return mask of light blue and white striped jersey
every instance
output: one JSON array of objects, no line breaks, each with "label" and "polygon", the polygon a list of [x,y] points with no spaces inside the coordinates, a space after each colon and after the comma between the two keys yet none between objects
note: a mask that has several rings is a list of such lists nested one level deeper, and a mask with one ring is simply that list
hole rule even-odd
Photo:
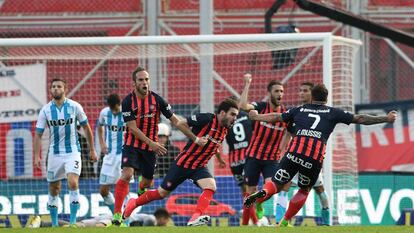
[{"label": "light blue and white striped jersey", "polygon": [[108,147],[108,154],[122,154],[122,148],[124,137],[124,132],[126,128],[122,115],[122,111],[115,115],[112,112],[109,107],[105,107],[105,108],[101,110],[99,117],[99,122],[100,126],[105,126],[105,137],[106,143]]},{"label": "light blue and white striped jersey", "polygon": [[49,155],[58,155],[76,152],[80,152],[80,146],[77,134],[77,122],[81,125],[86,125],[88,121],[87,117],[81,105],[73,100],[66,98],[62,106],[58,107],[53,100],[41,108],[36,126],[36,132],[43,133],[44,130],[47,124],[50,131],[50,140]]}]

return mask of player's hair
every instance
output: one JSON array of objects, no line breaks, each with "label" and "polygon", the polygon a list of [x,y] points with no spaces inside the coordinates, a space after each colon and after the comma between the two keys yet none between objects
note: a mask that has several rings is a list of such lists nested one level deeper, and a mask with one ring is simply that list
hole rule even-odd
[{"label": "player's hair", "polygon": [[164,208],[159,208],[154,212],[154,216],[157,218],[163,217],[166,218],[170,218],[170,215],[168,211]]},{"label": "player's hair", "polygon": [[267,86],[267,91],[270,92],[271,92],[272,88],[274,85],[278,85],[283,86],[283,84],[279,81],[273,80],[269,82]]},{"label": "player's hair", "polygon": [[218,107],[218,111],[216,112],[220,113],[222,111],[226,112],[229,111],[230,108],[234,108],[239,109],[237,102],[233,99],[231,98],[227,98],[221,102]]},{"label": "player's hair", "polygon": [[107,99],[107,103],[110,109],[114,109],[116,105],[120,105],[121,101],[120,97],[118,96],[120,95],[113,93],[115,94],[110,94]]},{"label": "player's hair", "polygon": [[307,81],[305,82],[303,82],[299,85],[302,86],[308,86],[311,90],[314,86],[314,83]]},{"label": "player's hair", "polygon": [[59,78],[55,78],[51,80],[53,81],[50,82],[50,86],[52,86],[53,82],[58,82],[59,81],[64,83],[64,87],[67,88],[67,84],[66,80]]},{"label": "player's hair", "polygon": [[324,84],[316,84],[312,89],[311,93],[312,97],[312,100],[319,101],[321,101],[326,102],[327,100],[328,95],[328,91]]},{"label": "player's hair", "polygon": [[142,71],[146,71],[147,70],[143,67],[140,66],[136,67],[137,68],[133,71],[132,75],[132,79],[135,83],[136,80],[136,77],[137,73]]}]

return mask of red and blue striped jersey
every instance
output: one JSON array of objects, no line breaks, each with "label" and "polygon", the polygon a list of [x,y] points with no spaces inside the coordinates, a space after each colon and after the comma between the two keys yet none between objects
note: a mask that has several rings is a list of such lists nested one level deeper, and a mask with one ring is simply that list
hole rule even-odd
[{"label": "red and blue striped jersey", "polygon": [[282,114],[282,118],[284,122],[293,122],[293,138],[290,142],[288,147],[287,152],[292,153],[301,154],[319,161],[322,163],[325,153],[327,140],[337,124],[342,123],[348,124],[352,123],[353,115],[350,113],[337,108],[330,107],[325,105],[313,104],[307,104],[290,109]]}]

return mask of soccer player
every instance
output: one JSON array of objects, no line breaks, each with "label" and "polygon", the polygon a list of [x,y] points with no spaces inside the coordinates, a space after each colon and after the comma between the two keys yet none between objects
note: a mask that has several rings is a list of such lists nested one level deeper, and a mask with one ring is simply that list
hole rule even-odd
[{"label": "soccer player", "polygon": [[[330,221],[329,202],[323,185],[323,181],[322,172],[321,172],[313,188],[317,194],[319,198],[322,208],[321,212],[322,224],[325,225],[330,225]],[[300,84],[299,91],[299,96],[302,104],[310,104],[312,100],[311,91],[314,85],[312,82],[304,82]],[[280,193],[277,200],[276,215],[276,222],[279,223],[285,214],[286,210],[287,199],[279,200]],[[287,131],[290,135],[294,135],[294,128],[293,123],[288,123]],[[297,175],[291,181],[297,186]]]},{"label": "soccer player", "polygon": [[[232,173],[235,180],[240,188],[243,199],[248,196],[247,192],[247,188],[244,179],[244,169],[246,153],[252,134],[252,122],[249,118],[247,113],[243,111],[240,111],[234,124],[230,129],[225,139],[229,147],[229,153],[228,151],[230,169]],[[252,219],[257,218],[254,212],[249,213],[255,216],[250,216]],[[217,157],[220,161],[221,156]],[[239,99],[233,98],[237,101]]]},{"label": "soccer player", "polygon": [[313,87],[311,93],[312,103],[293,108],[283,113],[258,114],[258,111],[251,111],[248,116],[253,120],[257,120],[265,122],[294,122],[294,135],[285,154],[281,159],[279,168],[272,178],[272,181],[266,182],[263,189],[251,195],[245,200],[244,205],[248,207],[256,202],[263,202],[279,191],[298,173],[298,182],[299,190],[290,201],[288,209],[279,225],[282,226],[289,226],[289,222],[293,216],[295,216],[305,203],[308,196],[309,192],[317,180],[323,163],[327,141],[330,135],[338,123],[344,123],[349,125],[351,123],[369,125],[383,123],[393,123],[398,115],[395,111],[391,111],[385,116],[374,116],[362,114],[352,114],[337,108],[327,106],[328,89],[322,84],[318,84]]},{"label": "soccer player", "polygon": [[141,206],[155,200],[163,199],[179,185],[187,179],[191,179],[195,184],[203,190],[198,200],[196,210],[187,224],[189,226],[195,226],[207,224],[210,218],[208,215],[203,215],[204,211],[207,209],[216,190],[216,184],[213,176],[206,166],[211,157],[216,154],[217,150],[220,146],[228,132],[228,128],[230,128],[235,121],[238,114],[238,107],[236,102],[232,99],[228,98],[219,104],[217,114],[207,113],[203,113],[197,114],[180,121],[179,125],[187,128],[192,127],[192,132],[200,138],[205,138],[209,141],[203,146],[199,146],[194,141],[189,141],[183,150],[171,165],[169,171],[158,189],[147,191],[136,199],[130,199],[123,214],[125,218],[128,218],[136,207]]},{"label": "soccer player", "polygon": [[104,203],[110,208],[113,213],[114,209],[114,196],[110,191],[111,185],[114,185],[121,176],[121,167],[122,149],[124,132],[126,127],[122,117],[121,106],[121,101],[119,95],[115,94],[110,94],[107,99],[107,103],[108,107],[103,108],[100,112],[98,122],[99,122],[98,133],[101,150],[101,154],[104,156],[99,180],[100,186],[100,193],[104,200]]},{"label": "soccer player", "polygon": [[[254,124],[252,137],[246,153],[246,161],[244,167],[245,182],[247,185],[247,195],[251,194],[257,191],[257,187],[259,180],[261,174],[265,181],[270,181],[277,168],[278,154],[281,149],[280,144],[286,130],[286,124],[282,122],[269,123],[257,121]],[[256,110],[262,114],[275,112],[280,113],[284,112],[286,109],[281,103],[282,97],[283,99],[284,89],[282,83],[275,81],[270,81],[267,87],[269,100],[268,101],[248,103],[248,95],[249,89],[252,79],[251,74],[245,74],[244,76],[245,86],[241,94],[240,105],[241,109],[248,112],[252,110]],[[242,225],[247,225],[249,221],[249,217],[253,217],[252,220],[254,224],[258,225],[258,221],[254,208],[244,207],[242,218]],[[258,212],[263,212],[261,205],[258,205]]]},{"label": "soccer player", "polygon": [[172,112],[171,107],[163,98],[154,92],[149,90],[150,82],[150,77],[148,72],[142,67],[137,67],[132,74],[132,78],[134,89],[131,93],[126,96],[122,102],[122,115],[127,127],[124,144],[122,151],[122,174],[115,187],[115,194],[114,217],[113,224],[117,226],[121,226],[122,220],[121,211],[123,202],[129,191],[129,184],[130,180],[133,176],[135,170],[140,170],[142,174],[142,179],[139,185],[139,190],[144,190],[150,186],[153,180],[154,171],[156,162],[156,155],[161,156],[167,153],[167,149],[158,142],[158,125],[161,113],[175,126],[198,145],[203,146],[207,141],[194,135],[190,130],[184,127],[177,127],[179,120],[176,115]]},{"label": "soccer player", "polygon": [[70,225],[76,225],[76,215],[79,208],[79,190],[78,186],[79,176],[81,172],[81,165],[80,146],[76,134],[76,129],[78,120],[85,131],[90,150],[90,160],[95,162],[97,158],[94,146],[92,132],[86,115],[81,105],[74,101],[65,97],[67,90],[67,85],[65,81],[61,79],[53,79],[51,83],[50,90],[53,99],[41,109],[36,126],[36,131],[34,141],[35,166],[40,168],[41,160],[40,149],[41,151],[41,138],[47,124],[49,128],[50,134],[50,145],[48,150],[47,173],[47,180],[49,183],[49,193],[48,206],[52,221],[52,226],[58,227],[58,198],[61,188],[61,180],[67,178],[69,190],[70,210]]}]

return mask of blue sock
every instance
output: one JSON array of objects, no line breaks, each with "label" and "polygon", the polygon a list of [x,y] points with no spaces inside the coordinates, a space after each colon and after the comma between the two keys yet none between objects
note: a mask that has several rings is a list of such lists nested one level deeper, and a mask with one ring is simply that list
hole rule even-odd
[{"label": "blue sock", "polygon": [[74,202],[70,203],[70,222],[71,226],[72,224],[76,224],[76,218],[77,212],[79,208],[79,202]]},{"label": "blue sock", "polygon": [[275,214],[276,223],[279,223],[282,219],[284,216],[286,212],[286,208],[282,207],[281,205],[277,204],[276,209],[276,216]]},{"label": "blue sock", "polygon": [[321,212],[322,224],[325,225],[330,225],[330,215],[329,208],[325,208],[327,209],[322,209]]},{"label": "blue sock", "polygon": [[49,209],[52,222],[52,227],[56,227],[60,226],[58,224],[58,208],[55,206],[50,206],[49,204],[48,209]]},{"label": "blue sock", "polygon": [[114,204],[109,204],[111,205],[107,205],[110,209],[113,214],[114,212]]}]

